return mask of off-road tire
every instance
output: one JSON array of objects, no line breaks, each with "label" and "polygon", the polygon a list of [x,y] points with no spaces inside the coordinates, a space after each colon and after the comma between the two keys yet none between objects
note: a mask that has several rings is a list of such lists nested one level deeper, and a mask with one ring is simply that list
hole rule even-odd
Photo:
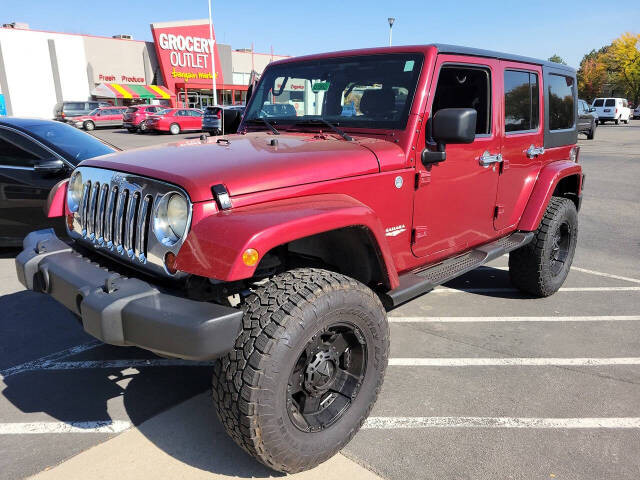
[{"label": "off-road tire", "polygon": [[[518,289],[528,294],[539,297],[547,297],[558,291],[564,282],[569,272],[576,248],[578,229],[578,219],[576,206],[572,200],[559,197],[552,197],[540,224],[531,242],[523,247],[513,251],[509,255],[509,270],[511,282]],[[554,247],[554,238],[560,229],[569,226],[567,250],[567,255],[560,271],[555,274],[552,270],[552,262],[551,258]]]},{"label": "off-road tire", "polygon": [[[231,352],[214,363],[213,398],[219,419],[236,443],[262,463],[275,470],[290,473],[307,470],[329,459],[348,443],[365,421],[380,391],[388,359],[389,343],[389,329],[385,311],[379,299],[369,288],[349,277],[325,270],[305,268],[292,270],[273,277],[249,296],[243,304],[244,316],[242,329]],[[361,384],[351,404],[337,421],[324,429],[315,432],[303,431],[295,426],[289,415],[288,386],[290,375],[306,345],[319,332],[340,320],[355,324],[366,340],[367,367]]]},{"label": "off-road tire", "polygon": [[95,125],[94,122],[90,121],[85,121],[83,124],[83,128],[87,131],[92,131],[95,129]]}]

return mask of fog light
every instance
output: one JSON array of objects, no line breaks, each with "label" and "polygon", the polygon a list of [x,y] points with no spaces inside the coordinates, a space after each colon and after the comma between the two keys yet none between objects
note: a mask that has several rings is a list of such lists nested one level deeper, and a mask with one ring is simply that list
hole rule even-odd
[{"label": "fog light", "polygon": [[253,266],[257,264],[258,262],[259,256],[258,252],[254,249],[250,248],[245,250],[242,257],[243,259],[244,264],[248,266]]},{"label": "fog light", "polygon": [[173,274],[177,273],[176,262],[176,256],[173,252],[168,252],[165,256],[165,266],[168,272],[173,275]]}]

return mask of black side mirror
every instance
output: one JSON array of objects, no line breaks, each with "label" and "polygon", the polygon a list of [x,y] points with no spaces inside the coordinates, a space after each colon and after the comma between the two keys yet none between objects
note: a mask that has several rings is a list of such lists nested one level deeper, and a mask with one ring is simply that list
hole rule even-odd
[{"label": "black side mirror", "polygon": [[59,160],[50,160],[42,161],[38,163],[34,164],[34,171],[38,173],[46,175],[49,174],[55,174],[61,172],[65,168],[64,161],[57,159]]},{"label": "black side mirror", "polygon": [[446,108],[437,111],[433,117],[431,123],[431,137],[436,143],[437,147],[436,151],[425,149],[422,153],[422,163],[426,165],[440,162],[446,160],[446,155],[445,148],[446,144],[468,144],[473,142],[475,138],[477,118],[477,110],[469,108]]}]

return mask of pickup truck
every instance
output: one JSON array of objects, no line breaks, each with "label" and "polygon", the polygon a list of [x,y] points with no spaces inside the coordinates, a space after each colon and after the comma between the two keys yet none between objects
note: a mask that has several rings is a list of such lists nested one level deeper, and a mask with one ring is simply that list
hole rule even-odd
[{"label": "pickup truck", "polygon": [[[356,50],[280,60],[269,64],[252,93],[237,134],[215,139],[207,136],[156,148],[125,151],[85,161],[50,194],[49,216],[64,218],[70,241],[63,241],[47,230],[30,233],[16,261],[18,277],[27,288],[51,296],[76,314],[87,332],[108,344],[140,347],[165,356],[196,360],[213,359],[213,402],[223,426],[239,445],[270,468],[284,472],[306,471],[331,457],[352,439],[367,417],[381,389],[389,353],[388,311],[506,253],[512,284],[530,297],[547,297],[559,289],[567,277],[576,247],[583,180],[577,143],[577,72],[557,63],[471,48],[437,44]],[[300,108],[289,109],[293,96]]]}]

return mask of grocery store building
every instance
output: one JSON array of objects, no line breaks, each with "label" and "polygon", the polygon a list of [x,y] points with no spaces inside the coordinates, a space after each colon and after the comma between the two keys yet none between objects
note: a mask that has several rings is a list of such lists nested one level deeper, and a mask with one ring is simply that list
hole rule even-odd
[{"label": "grocery store building", "polygon": [[127,35],[102,37],[31,30],[26,24],[6,24],[0,28],[0,114],[29,117],[52,118],[55,104],[64,101],[102,100],[115,105],[146,103],[202,108],[213,103],[213,83],[212,62],[214,58],[217,102],[224,105],[244,103],[252,70],[259,74],[271,61],[286,57],[279,55],[254,53],[251,49],[233,50],[231,46],[218,43],[210,40],[208,19],[187,21],[155,23],[150,26],[154,42],[136,40]]}]

